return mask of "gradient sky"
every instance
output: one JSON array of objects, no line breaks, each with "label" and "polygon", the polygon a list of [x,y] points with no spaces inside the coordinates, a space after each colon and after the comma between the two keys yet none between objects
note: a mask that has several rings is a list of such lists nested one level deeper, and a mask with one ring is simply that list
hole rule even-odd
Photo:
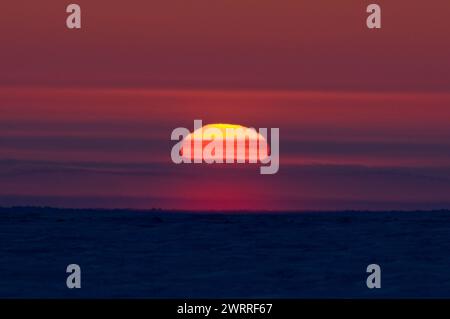
[{"label": "gradient sky", "polygon": [[[65,26],[65,3],[55,0],[35,2],[15,1],[2,6],[0,26],[0,205],[42,205],[69,207],[212,209],[325,210],[356,209],[421,209],[450,208],[450,18],[450,2],[446,0],[376,1],[382,8],[382,30],[368,30],[365,26],[366,6],[374,1],[304,1],[294,0],[264,1],[186,0],[109,2],[105,1],[76,1],[82,8],[82,30],[68,30]],[[225,122],[255,127],[280,127],[280,172],[275,175],[259,175],[259,165],[175,165],[170,161],[171,131],[180,125],[193,130],[193,119],[202,119],[204,123]]]}]

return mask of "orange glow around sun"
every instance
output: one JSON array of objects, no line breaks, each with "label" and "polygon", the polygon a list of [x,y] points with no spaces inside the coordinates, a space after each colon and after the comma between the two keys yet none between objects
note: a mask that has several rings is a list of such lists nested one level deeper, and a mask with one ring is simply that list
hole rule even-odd
[{"label": "orange glow around sun", "polygon": [[181,149],[181,154],[183,158],[193,161],[198,161],[228,163],[242,163],[247,162],[254,163],[266,160],[268,156],[269,150],[266,138],[255,129],[233,124],[208,124],[194,131],[184,138]]}]

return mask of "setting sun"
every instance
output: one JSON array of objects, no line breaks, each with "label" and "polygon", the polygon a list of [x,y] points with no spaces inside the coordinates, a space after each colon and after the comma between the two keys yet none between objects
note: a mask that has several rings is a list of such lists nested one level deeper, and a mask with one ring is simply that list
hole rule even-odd
[{"label": "setting sun", "polygon": [[196,161],[214,162],[241,163],[247,162],[256,163],[258,160],[263,161],[268,157],[268,147],[266,137],[259,133],[254,129],[240,125],[219,123],[220,124],[209,124],[197,129],[186,137],[183,141],[181,149],[181,155],[186,158]]}]

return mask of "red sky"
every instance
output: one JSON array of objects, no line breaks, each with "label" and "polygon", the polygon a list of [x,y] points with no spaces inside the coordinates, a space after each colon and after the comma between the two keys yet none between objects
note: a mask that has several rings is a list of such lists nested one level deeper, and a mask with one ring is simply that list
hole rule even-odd
[{"label": "red sky", "polygon": [[[3,6],[0,24],[0,205],[43,205],[73,207],[114,207],[204,209],[401,209],[450,208],[450,41],[450,1],[375,1],[382,6],[382,30],[367,30],[365,8],[372,1],[192,1],[188,0],[111,2],[107,1],[78,1],[82,9],[82,30],[68,30],[65,26],[65,2],[45,0],[29,3],[16,1]],[[226,122],[255,127],[280,127],[280,172],[272,176],[260,175],[258,166],[176,165],[170,161],[170,132],[179,125],[193,129],[193,119],[202,119],[204,123]]]}]

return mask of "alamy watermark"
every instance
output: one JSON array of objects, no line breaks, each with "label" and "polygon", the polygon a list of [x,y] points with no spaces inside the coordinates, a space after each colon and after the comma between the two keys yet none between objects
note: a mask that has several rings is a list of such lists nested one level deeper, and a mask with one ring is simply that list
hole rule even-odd
[{"label": "alamy watermark", "polygon": [[179,140],[173,147],[171,153],[171,158],[173,162],[177,164],[204,163],[210,164],[217,163],[248,163],[252,164],[259,163],[268,165],[260,167],[260,174],[274,174],[278,172],[279,168],[279,128],[270,128],[270,147],[268,141],[268,128],[261,128],[257,131],[253,128],[229,124],[211,124],[203,126],[202,120],[194,120],[194,131],[191,133],[188,128],[180,127],[173,130],[171,136],[171,141]]}]

